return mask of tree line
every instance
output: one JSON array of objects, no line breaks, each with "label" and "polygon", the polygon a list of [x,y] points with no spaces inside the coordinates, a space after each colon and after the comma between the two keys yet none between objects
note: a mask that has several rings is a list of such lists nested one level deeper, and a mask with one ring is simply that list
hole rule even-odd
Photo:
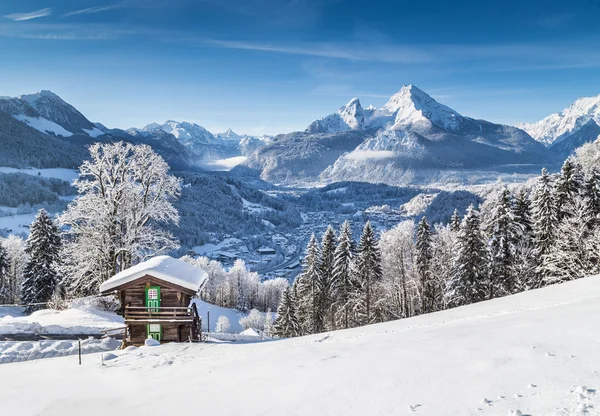
[{"label": "tree line", "polygon": [[565,161],[559,174],[550,174],[544,169],[532,186],[526,185],[512,191],[503,187],[490,194],[478,208],[471,204],[462,219],[455,210],[449,223],[431,225],[425,216],[417,223],[411,220],[404,221],[376,237],[370,223],[366,224],[358,244],[353,240],[350,223],[345,222],[337,234],[330,226],[319,243],[314,235],[308,244],[302,272],[293,285],[283,293],[274,327],[276,336],[290,337],[352,327],[403,318],[483,301],[582,277],[600,272],[600,180],[598,143],[592,143],[579,149],[574,157]]}]

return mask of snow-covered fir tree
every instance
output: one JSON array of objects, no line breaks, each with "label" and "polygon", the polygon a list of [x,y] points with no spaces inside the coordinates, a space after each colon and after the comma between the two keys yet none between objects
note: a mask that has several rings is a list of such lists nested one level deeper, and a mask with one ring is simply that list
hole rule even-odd
[{"label": "snow-covered fir tree", "polygon": [[574,204],[582,185],[580,168],[569,159],[567,159],[563,164],[560,174],[557,179],[555,185],[555,192],[554,194],[557,213],[557,217],[560,221],[571,212],[571,208]]},{"label": "snow-covered fir tree", "polygon": [[549,252],[554,242],[555,230],[558,221],[555,201],[553,195],[553,189],[550,177],[545,169],[543,169],[532,196],[532,214],[534,227],[534,241],[536,256],[539,259],[543,259],[545,255]]},{"label": "snow-covered fir tree", "polygon": [[170,224],[179,224],[179,215],[172,203],[178,196],[181,188],[179,179],[169,173],[169,165],[147,145],[135,145],[120,142],[116,143],[96,143],[89,147],[91,158],[80,166],[80,177],[73,183],[79,194],[59,219],[66,230],[64,251],[61,257],[66,261],[62,270],[72,295],[88,295],[97,293],[100,284],[118,272],[138,262],[178,247],[177,242],[164,226]]},{"label": "snow-covered fir tree", "polygon": [[513,261],[514,249],[514,244],[519,234],[514,219],[511,202],[511,195],[507,188],[503,188],[499,194],[486,222],[485,227],[488,238],[489,261],[488,270],[490,274],[489,280],[487,297],[492,298],[499,296],[503,296],[514,292],[515,283],[510,267]]},{"label": "snow-covered fir tree", "polygon": [[433,255],[432,240],[432,235],[430,226],[424,215],[417,227],[416,244],[416,266],[420,282],[420,295],[421,299],[420,312],[425,313],[430,312],[434,310],[435,294],[435,288],[432,279],[431,263]]},{"label": "snow-covered fir tree", "polygon": [[375,233],[369,221],[368,220],[363,229],[356,258],[355,291],[353,298],[353,307],[357,323],[362,325],[375,322],[379,322],[383,320],[383,310],[379,301],[383,298],[381,290],[382,271],[381,264],[381,255]]},{"label": "snow-covered fir tree", "polygon": [[586,205],[586,211],[591,215],[590,227],[594,227],[600,224],[600,170],[597,168],[593,168],[589,173],[585,175],[584,182],[582,186],[582,196]]},{"label": "snow-covered fir tree", "polygon": [[452,231],[457,232],[460,230],[461,219],[457,209],[454,209],[454,211],[451,217],[450,222],[450,227]]},{"label": "snow-covered fir tree", "polygon": [[458,233],[453,231],[449,225],[436,224],[434,228],[435,231],[432,236],[432,251],[433,253],[431,263],[433,291],[435,295],[434,300],[434,311],[448,308],[447,299],[444,295],[447,282],[449,282],[452,276],[452,267],[457,235]]},{"label": "snow-covered fir tree", "polygon": [[350,328],[351,319],[351,307],[350,303],[353,290],[355,243],[352,236],[351,224],[346,220],[342,225],[339,235],[338,242],[335,252],[332,289],[334,296],[334,301],[336,312],[336,328]]},{"label": "snow-covered fir tree", "polygon": [[455,306],[465,305],[483,300],[487,297],[488,278],[487,265],[487,254],[485,244],[485,240],[481,228],[481,222],[479,213],[472,204],[467,210],[466,214],[461,224],[460,230],[457,236],[456,248],[456,253],[453,265],[453,270],[452,277],[448,284],[446,295],[448,298],[448,304]]},{"label": "snow-covered fir tree", "polygon": [[61,239],[58,227],[54,223],[46,211],[41,209],[30,227],[30,234],[26,242],[26,246],[25,250],[28,256],[28,260],[24,269],[24,278],[22,288],[22,299],[24,304],[29,304],[49,302],[52,298],[55,292],[59,277],[57,269],[60,263],[60,259]]},{"label": "snow-covered fir tree", "polygon": [[298,319],[291,289],[287,288],[284,292],[277,311],[277,317],[274,323],[273,330],[275,336],[282,338],[286,338],[295,337],[301,335],[300,330],[300,326]]},{"label": "snow-covered fir tree", "polygon": [[325,318],[324,329],[334,330],[335,326],[334,291],[333,290],[335,253],[337,240],[333,227],[329,225],[322,237],[321,248],[320,275],[322,289],[321,294],[322,295],[321,304],[324,309]]},{"label": "snow-covered fir tree", "polygon": [[306,255],[304,259],[303,270],[298,278],[297,291],[297,312],[302,334],[319,333],[323,331],[326,308],[322,303],[323,296],[322,295],[323,290],[320,267],[320,251],[316,236],[312,234],[306,250]]},{"label": "snow-covered fir tree", "polygon": [[531,240],[533,236],[533,228],[532,215],[531,202],[525,189],[521,189],[515,195],[513,207],[513,212],[514,222],[518,225],[517,230],[519,233],[519,239]]}]

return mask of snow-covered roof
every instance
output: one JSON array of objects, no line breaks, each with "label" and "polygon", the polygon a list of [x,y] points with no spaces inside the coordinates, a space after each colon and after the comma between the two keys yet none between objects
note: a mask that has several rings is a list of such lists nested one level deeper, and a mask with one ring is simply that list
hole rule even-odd
[{"label": "snow-covered roof", "polygon": [[240,335],[248,336],[252,336],[259,337],[260,335],[256,330],[252,328],[248,328],[240,333]]},{"label": "snow-covered roof", "polygon": [[167,256],[157,256],[120,272],[103,283],[100,287],[100,292],[106,292],[145,276],[149,275],[173,284],[195,291],[197,291],[208,277],[206,272],[200,268],[180,260]]}]

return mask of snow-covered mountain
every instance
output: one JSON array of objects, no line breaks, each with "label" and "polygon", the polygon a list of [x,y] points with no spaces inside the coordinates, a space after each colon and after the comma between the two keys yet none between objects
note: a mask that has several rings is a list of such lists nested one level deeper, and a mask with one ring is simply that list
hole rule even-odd
[{"label": "snow-covered mountain", "polygon": [[161,133],[167,133],[173,136],[191,151],[197,163],[204,166],[209,162],[243,156],[247,156],[269,140],[270,136],[257,137],[244,134],[240,135],[229,129],[222,133],[213,134],[203,127],[195,123],[169,120],[162,124],[156,123],[151,123],[141,128],[131,128],[126,131],[132,135],[145,137],[154,136]]},{"label": "snow-covered mountain", "polygon": [[105,134],[99,129],[74,107],[66,102],[57,95],[48,90],[43,90],[37,93],[22,95],[18,97],[11,98],[11,97],[0,98],[0,110],[11,115],[18,120],[32,127],[41,132],[57,136],[69,137],[75,135],[84,135],[95,138]]},{"label": "snow-covered mountain", "polygon": [[560,112],[551,115],[535,123],[520,123],[516,125],[527,132],[535,139],[544,144],[554,153],[563,158],[569,155],[575,149],[585,143],[596,139],[600,134],[600,95],[593,97],[581,98],[575,101],[572,105]]},{"label": "snow-covered mountain", "polygon": [[518,165],[550,162],[550,155],[546,148],[520,129],[464,116],[435,100],[423,91],[412,85],[403,86],[382,108],[369,107],[363,108],[359,99],[355,98],[334,113],[311,123],[305,131],[275,137],[272,143],[261,147],[247,159],[246,166],[259,172],[263,179],[278,181],[292,181],[300,179],[317,179],[329,181],[355,180],[376,182],[401,183],[412,182],[416,172],[456,169],[462,170],[495,168],[501,165]]}]

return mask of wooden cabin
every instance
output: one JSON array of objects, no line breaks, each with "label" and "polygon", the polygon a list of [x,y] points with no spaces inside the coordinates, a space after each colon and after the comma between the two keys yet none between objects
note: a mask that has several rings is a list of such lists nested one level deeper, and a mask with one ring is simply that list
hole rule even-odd
[{"label": "wooden cabin", "polygon": [[207,279],[207,274],[200,268],[169,256],[158,256],[123,271],[104,282],[100,287],[101,295],[115,294],[120,301],[126,327],[124,345],[142,345],[148,337],[162,342],[174,342],[199,341],[201,337],[201,319],[195,305],[190,301]]}]

